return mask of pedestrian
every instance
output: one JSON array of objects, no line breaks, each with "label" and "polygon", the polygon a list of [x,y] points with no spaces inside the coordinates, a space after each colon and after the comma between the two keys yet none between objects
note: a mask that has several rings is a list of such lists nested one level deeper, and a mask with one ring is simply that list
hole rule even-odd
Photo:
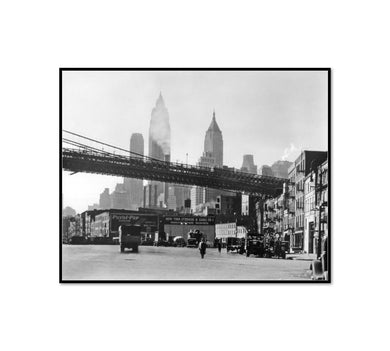
[{"label": "pedestrian", "polygon": [[200,255],[201,253],[201,258],[203,259],[206,252],[206,243],[204,239],[201,241],[200,241],[199,245]]},{"label": "pedestrian", "polygon": [[221,247],[222,249],[221,241],[219,240],[217,245],[218,249],[218,252],[221,253]]}]

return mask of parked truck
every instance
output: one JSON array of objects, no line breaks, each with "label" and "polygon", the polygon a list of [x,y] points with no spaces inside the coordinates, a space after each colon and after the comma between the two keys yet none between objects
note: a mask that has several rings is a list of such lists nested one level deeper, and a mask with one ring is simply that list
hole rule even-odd
[{"label": "parked truck", "polygon": [[251,255],[253,255],[259,257],[263,257],[264,252],[264,248],[263,235],[255,233],[256,232],[249,232],[246,234],[245,241],[245,251],[247,258]]},{"label": "parked truck", "polygon": [[138,248],[141,243],[141,226],[133,225],[121,225],[118,230],[119,234],[120,252],[124,252],[125,248],[132,249],[133,252],[138,252]]},{"label": "parked truck", "polygon": [[237,253],[240,251],[241,247],[241,239],[236,237],[228,237],[227,236],[226,241],[227,252],[232,251],[236,251]]},{"label": "parked truck", "polygon": [[196,248],[203,239],[204,238],[204,234],[198,230],[194,230],[196,231],[191,231],[188,233],[187,246],[187,247],[191,247]]}]

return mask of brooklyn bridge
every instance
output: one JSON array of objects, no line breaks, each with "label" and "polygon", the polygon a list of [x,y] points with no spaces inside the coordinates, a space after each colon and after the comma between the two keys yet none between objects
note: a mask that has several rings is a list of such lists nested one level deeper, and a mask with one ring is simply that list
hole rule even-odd
[{"label": "brooklyn bridge", "polygon": [[149,180],[219,189],[247,194],[263,199],[277,196],[282,193],[285,179],[242,172],[230,167],[216,167],[212,168],[173,162],[162,161],[154,158],[142,155],[78,134],[63,129],[62,142],[62,166],[63,170],[75,173],[82,172]]}]

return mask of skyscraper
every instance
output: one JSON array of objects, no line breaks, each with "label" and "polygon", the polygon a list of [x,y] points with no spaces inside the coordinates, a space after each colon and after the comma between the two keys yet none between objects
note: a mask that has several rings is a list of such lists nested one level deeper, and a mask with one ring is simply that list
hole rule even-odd
[{"label": "skyscraper", "polygon": [[[144,142],[143,135],[140,133],[134,133],[131,135],[130,142],[130,151],[132,152],[143,156],[144,154]],[[135,155],[130,155],[133,157],[138,157]]]},{"label": "skyscraper", "polygon": [[215,158],[215,165],[219,167],[223,167],[223,142],[222,133],[216,121],[215,114],[214,110],[211,123],[206,133],[204,144],[204,152],[210,155]]},{"label": "skyscraper", "polygon": [[241,171],[249,173],[257,174],[257,167],[254,163],[253,155],[247,154],[243,156],[243,163],[241,169]]},{"label": "skyscraper", "polygon": [[[170,137],[171,133],[169,121],[169,114],[162,96],[161,92],[156,102],[156,106],[152,109],[149,131],[149,157],[155,158],[163,161],[165,160],[169,161],[171,152],[170,147]],[[165,205],[167,203],[168,193],[168,186],[166,186],[161,182],[154,182],[150,182],[151,185],[157,185],[157,199],[162,194],[164,194]],[[150,203],[149,207],[160,205],[156,203]]]},{"label": "skyscraper", "polygon": [[149,156],[160,160],[164,160],[166,155],[170,155],[170,133],[171,135],[169,120],[169,116],[168,111],[166,107],[161,92],[155,106],[152,111],[150,124],[149,131]]},{"label": "skyscraper", "polygon": [[109,207],[116,209],[129,209],[130,205],[129,203],[130,201],[128,194],[123,183],[117,183],[115,189],[111,194],[110,196],[111,200],[111,206]]},{"label": "skyscraper", "polygon": [[[138,208],[143,206],[143,180],[128,178],[124,178],[124,185],[125,189],[128,193],[129,199],[129,205],[131,210],[137,210]],[[138,133],[132,133],[130,140],[130,151],[136,154],[130,154],[131,157],[143,157],[140,155],[144,155],[144,140],[142,134]]]},{"label": "skyscraper", "polygon": [[[204,150],[203,154],[200,158],[198,164],[199,166],[212,168],[213,167],[223,167],[223,142],[222,133],[216,121],[215,114],[214,110],[211,123],[209,127],[206,132],[204,143]],[[201,203],[207,203],[215,201],[218,194],[222,193],[220,190],[197,187],[193,187],[191,190],[191,206],[193,210],[198,205]]]},{"label": "skyscraper", "polygon": [[102,209],[110,209],[111,207],[111,200],[109,192],[109,188],[105,188],[104,192],[100,194],[99,204],[99,208]]}]

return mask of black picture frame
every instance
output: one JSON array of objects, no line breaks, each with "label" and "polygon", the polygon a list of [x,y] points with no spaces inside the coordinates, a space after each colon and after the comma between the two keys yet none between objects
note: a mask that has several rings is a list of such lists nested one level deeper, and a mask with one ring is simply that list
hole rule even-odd
[{"label": "black picture frame", "polygon": [[[332,197],[331,154],[332,150],[331,137],[331,99],[332,95],[331,82],[331,68],[246,68],[203,68],[199,67],[195,68],[158,68],[154,67],[146,68],[103,68],[63,67],[59,69],[59,283],[76,283],[80,284],[91,283],[109,283],[113,284],[124,283],[135,283],[140,284],[157,283],[161,284],[170,283],[181,284],[185,283],[196,284],[200,283],[215,284],[238,284],[247,283],[256,284],[260,283],[277,284],[332,284],[332,226],[331,222],[332,214],[331,195]],[[62,173],[63,169],[62,164],[62,73],[66,71],[326,71],[328,80],[328,178],[328,258],[328,280],[213,280],[119,280],[64,280],[62,276],[62,193]]]}]

